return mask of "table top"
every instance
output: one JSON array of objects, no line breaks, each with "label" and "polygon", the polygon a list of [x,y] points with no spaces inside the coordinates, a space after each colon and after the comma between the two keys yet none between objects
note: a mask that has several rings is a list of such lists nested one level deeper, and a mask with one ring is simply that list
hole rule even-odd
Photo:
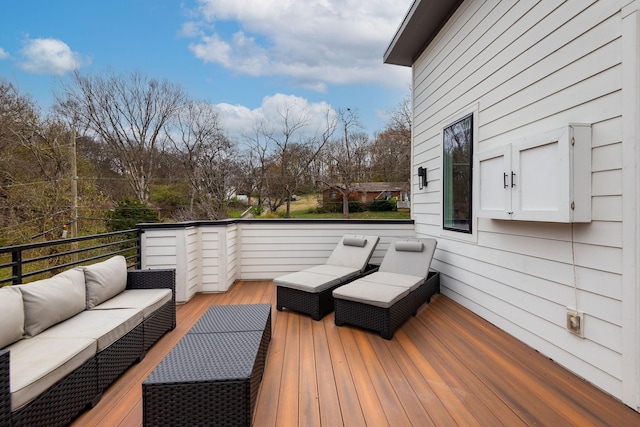
[{"label": "table top", "polygon": [[246,304],[241,305],[211,306],[191,329],[187,334],[250,331],[264,331],[268,319],[271,311],[271,304]]},{"label": "table top", "polygon": [[185,335],[142,384],[146,385],[197,382],[243,380],[250,378],[262,338],[262,331],[245,331],[237,332]]}]

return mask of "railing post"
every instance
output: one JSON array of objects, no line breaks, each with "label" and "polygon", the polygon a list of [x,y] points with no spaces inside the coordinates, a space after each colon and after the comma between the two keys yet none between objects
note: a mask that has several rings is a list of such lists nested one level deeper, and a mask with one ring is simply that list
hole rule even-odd
[{"label": "railing post", "polygon": [[136,254],[136,269],[141,269],[142,267],[142,253],[141,255],[142,247],[142,238],[141,240],[142,230],[139,228],[137,228],[136,232],[137,244],[136,242],[137,249]]},{"label": "railing post", "polygon": [[22,283],[22,251],[18,249],[19,250],[12,251],[12,277],[13,275],[12,284],[17,285]]}]

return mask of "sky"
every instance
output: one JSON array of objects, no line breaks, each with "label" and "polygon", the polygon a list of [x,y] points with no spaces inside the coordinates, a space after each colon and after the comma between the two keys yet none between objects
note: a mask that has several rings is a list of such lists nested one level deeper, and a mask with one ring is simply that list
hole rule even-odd
[{"label": "sky", "polygon": [[410,68],[383,64],[383,55],[411,5],[412,0],[56,0],[3,0],[0,9],[0,77],[17,87],[21,94],[29,94],[46,115],[61,90],[61,83],[67,81],[75,70],[88,75],[141,73],[149,77],[180,84],[192,98],[216,105],[224,129],[231,136],[241,136],[258,121],[271,117],[285,105],[303,110],[310,117],[308,128],[319,126],[326,108],[356,111],[364,131],[371,134],[385,129],[389,114],[410,92]]}]

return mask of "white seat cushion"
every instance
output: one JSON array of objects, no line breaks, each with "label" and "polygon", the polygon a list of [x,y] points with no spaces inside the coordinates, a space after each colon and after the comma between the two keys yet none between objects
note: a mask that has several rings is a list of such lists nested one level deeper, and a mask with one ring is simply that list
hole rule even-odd
[{"label": "white seat cushion", "polygon": [[291,273],[277,278],[273,281],[275,285],[299,290],[314,293],[318,293],[331,287],[338,285],[340,282],[340,277],[306,271],[302,271]]},{"label": "white seat cushion", "polygon": [[94,307],[90,310],[107,310],[133,308],[136,309],[142,309],[143,315],[145,319],[155,312],[159,307],[172,300],[172,291],[169,289],[131,289],[126,290],[112,298]]},{"label": "white seat cushion", "polygon": [[362,279],[368,282],[388,285],[391,286],[398,286],[408,288],[412,291],[418,288],[425,281],[424,277],[387,272],[375,272]]},{"label": "white seat cushion", "polygon": [[50,328],[38,335],[38,337],[47,338],[66,338],[75,337],[92,339],[97,340],[97,351],[100,352],[132,330],[143,321],[143,313],[142,309],[115,309],[113,310],[87,310],[55,326]]},{"label": "white seat cushion", "polygon": [[12,411],[16,410],[30,402],[56,383],[79,367],[96,354],[96,341],[88,338],[46,338],[38,336],[33,338],[23,339],[6,348],[10,351],[10,382],[11,404]]},{"label": "white seat cushion", "polygon": [[410,289],[399,286],[394,286],[366,281],[366,277],[363,279],[359,279],[343,286],[339,287],[332,292],[334,298],[352,301],[384,308],[388,308],[410,293]]}]

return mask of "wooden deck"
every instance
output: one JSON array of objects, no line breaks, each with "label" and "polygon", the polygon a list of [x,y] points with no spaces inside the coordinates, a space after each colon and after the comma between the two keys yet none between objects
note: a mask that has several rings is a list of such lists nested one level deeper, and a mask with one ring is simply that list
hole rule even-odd
[{"label": "wooden deck", "polygon": [[350,327],[335,327],[332,313],[319,322],[295,313],[275,311],[275,288],[271,282],[238,282],[225,294],[197,295],[188,303],[178,307],[176,329],[161,339],[147,354],[144,360],[131,368],[109,388],[98,405],[78,418],[74,426],[141,426],[142,419],[141,383],[210,305],[226,304],[273,303],[273,334],[254,418],[255,426],[421,426],[436,425],[440,426],[599,425],[640,426],[640,415],[442,295],[438,295],[388,341],[374,334]]}]

